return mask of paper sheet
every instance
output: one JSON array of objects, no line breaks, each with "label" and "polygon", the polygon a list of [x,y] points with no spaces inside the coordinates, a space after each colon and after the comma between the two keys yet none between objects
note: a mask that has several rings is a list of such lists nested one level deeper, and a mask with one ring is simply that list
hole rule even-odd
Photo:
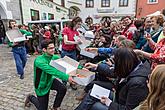
[{"label": "paper sheet", "polygon": [[107,97],[109,97],[110,92],[111,91],[98,85],[94,84],[94,85],[90,94],[92,96],[98,99],[101,99],[102,96]]},{"label": "paper sheet", "polygon": [[75,70],[76,68],[68,63],[64,61],[61,60],[61,61],[56,62],[56,63],[61,65],[66,68],[66,73],[69,73]]}]

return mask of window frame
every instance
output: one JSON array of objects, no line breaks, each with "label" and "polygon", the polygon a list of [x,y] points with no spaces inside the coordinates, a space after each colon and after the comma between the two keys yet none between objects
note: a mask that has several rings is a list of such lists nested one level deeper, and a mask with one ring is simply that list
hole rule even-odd
[{"label": "window frame", "polygon": [[[111,0],[101,0],[101,7],[110,7],[110,1]],[[103,1],[105,1],[106,4],[106,1],[109,1],[109,2],[108,6],[104,5],[103,6]]]},{"label": "window frame", "polygon": [[158,0],[155,0],[155,2],[151,2],[150,0],[147,0],[147,4],[157,4],[158,2]]},{"label": "window frame", "polygon": [[[88,8],[94,8],[94,0],[86,0],[85,3],[85,7]],[[92,2],[92,6],[88,6],[87,3],[88,2],[92,1],[90,2]]]},{"label": "window frame", "polygon": [[[124,3],[125,0],[119,0],[119,7],[128,7],[129,1],[130,0],[127,0],[127,4],[125,6]],[[121,4],[122,2],[122,6]]]},{"label": "window frame", "polygon": [[[31,9],[30,9],[31,21],[40,20],[40,11],[39,10]],[[33,11],[38,13],[38,14],[37,18],[39,19],[33,19],[32,16],[33,18],[32,14],[32,10]]]}]

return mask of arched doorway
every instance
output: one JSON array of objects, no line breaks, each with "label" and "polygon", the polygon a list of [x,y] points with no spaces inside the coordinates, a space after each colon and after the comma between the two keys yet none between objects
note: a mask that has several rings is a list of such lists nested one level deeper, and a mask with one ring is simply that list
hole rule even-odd
[{"label": "arched doorway", "polygon": [[74,18],[74,17],[79,15],[80,9],[76,6],[71,6],[69,9],[69,17],[70,19]]},{"label": "arched doorway", "polygon": [[7,16],[5,11],[1,4],[0,5],[0,44],[4,42],[5,36],[5,27],[3,22],[2,19],[5,20],[3,19],[7,19]]},{"label": "arched doorway", "polygon": [[0,19],[7,19],[7,15],[2,5],[1,4],[0,2]]}]

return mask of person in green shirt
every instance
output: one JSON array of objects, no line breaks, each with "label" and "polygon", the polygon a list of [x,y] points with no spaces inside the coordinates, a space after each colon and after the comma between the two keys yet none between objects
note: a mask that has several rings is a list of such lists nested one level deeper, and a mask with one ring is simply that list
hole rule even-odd
[{"label": "person in green shirt", "polygon": [[[24,70],[27,60],[27,55],[25,45],[25,41],[20,41],[18,42],[10,42],[10,46],[12,47],[12,50],[16,66],[17,72],[17,76],[21,77],[20,78],[20,79],[24,79]],[[20,28],[23,26],[21,25],[20,24],[18,28],[17,24],[15,20],[10,20],[9,23],[9,27],[11,30],[15,29],[19,29],[19,31],[23,34],[21,35],[27,36],[32,35],[32,33],[25,30],[26,29]]]},{"label": "person in green shirt", "polygon": [[[37,109],[38,110],[46,110],[48,109],[48,105],[49,95],[50,90],[56,90],[57,92],[56,97],[54,101],[53,108],[52,110],[59,110],[59,108],[66,93],[66,86],[58,80],[59,79],[66,81],[69,81],[70,83],[74,83],[74,82],[71,75],[70,77],[69,75],[58,70],[50,65],[49,64],[51,60],[55,60],[60,58],[59,56],[55,55],[54,56],[55,48],[54,44],[52,40],[45,40],[41,43],[42,51],[43,49],[43,54],[37,57],[34,62],[34,86],[37,97],[36,97],[33,95],[28,95],[25,101],[25,106],[28,106],[30,102],[34,104]],[[57,77],[58,79],[56,79]]]}]

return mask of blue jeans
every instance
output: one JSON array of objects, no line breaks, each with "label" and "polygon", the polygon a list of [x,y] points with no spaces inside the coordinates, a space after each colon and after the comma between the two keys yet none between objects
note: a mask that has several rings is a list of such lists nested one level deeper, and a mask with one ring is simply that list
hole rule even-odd
[{"label": "blue jeans", "polygon": [[108,110],[108,107],[100,102],[96,102],[92,107],[90,110]]},{"label": "blue jeans", "polygon": [[108,110],[108,107],[100,103],[100,100],[95,98],[91,96],[90,95],[91,91],[90,93],[90,90],[86,96],[75,110]]},{"label": "blue jeans", "polygon": [[19,47],[13,47],[12,50],[16,65],[17,70],[17,74],[22,75],[24,74],[24,68],[26,64],[27,60],[26,48],[23,46]]},{"label": "blue jeans", "polygon": [[75,60],[77,60],[76,51],[76,50],[71,51],[67,51],[63,49],[62,50],[61,55],[62,59],[64,56],[67,56]]}]

